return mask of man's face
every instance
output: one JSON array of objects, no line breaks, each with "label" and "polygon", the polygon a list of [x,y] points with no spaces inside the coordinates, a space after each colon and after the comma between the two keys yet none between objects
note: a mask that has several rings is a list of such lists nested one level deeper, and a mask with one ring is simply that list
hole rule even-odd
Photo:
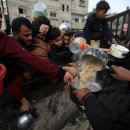
[{"label": "man's face", "polygon": [[27,45],[30,45],[32,41],[32,29],[30,29],[27,27],[23,25],[22,25],[20,30],[17,34],[17,38],[15,39],[17,39],[21,42]]},{"label": "man's face", "polygon": [[63,40],[66,45],[69,45],[70,43],[70,37],[68,36],[64,36]]},{"label": "man's face", "polygon": [[0,30],[2,26],[2,17],[0,17]]},{"label": "man's face", "polygon": [[105,10],[98,10],[100,11],[96,11],[97,18],[103,19],[108,16],[107,11]]},{"label": "man's face", "polygon": [[54,44],[56,46],[61,47],[62,45],[62,37],[60,36],[54,40],[52,40],[52,44]]}]

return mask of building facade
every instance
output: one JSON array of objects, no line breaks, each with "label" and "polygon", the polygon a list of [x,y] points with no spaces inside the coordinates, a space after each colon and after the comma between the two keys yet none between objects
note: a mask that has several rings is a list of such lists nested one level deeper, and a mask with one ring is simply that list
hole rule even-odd
[{"label": "building facade", "polygon": [[0,3],[0,13],[1,13],[3,17],[2,18],[2,26],[1,30],[5,30],[6,29],[6,25],[4,16],[4,11],[5,12],[6,15],[7,12],[5,11],[7,10],[3,11],[3,8],[6,9],[5,5],[6,5],[4,1],[3,4],[1,0]]},{"label": "building facade", "polygon": [[11,23],[14,18],[21,16],[25,17],[29,19],[31,19],[32,13],[34,9],[33,7],[36,2],[41,2],[46,4],[48,14],[48,18],[49,18],[52,24],[53,25],[58,26],[62,23],[64,22],[68,22],[70,25],[72,29],[83,29],[85,22],[85,16],[87,15],[88,11],[88,0],[21,0],[6,0],[7,6],[8,6],[8,10],[10,22]]}]

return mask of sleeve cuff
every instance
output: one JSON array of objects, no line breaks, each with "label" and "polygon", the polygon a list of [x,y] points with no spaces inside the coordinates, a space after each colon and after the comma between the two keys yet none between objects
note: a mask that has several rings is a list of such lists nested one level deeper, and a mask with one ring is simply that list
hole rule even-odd
[{"label": "sleeve cuff", "polygon": [[59,67],[59,70],[57,76],[59,79],[63,79],[66,72],[63,68],[62,70],[62,67]]},{"label": "sleeve cuff", "polygon": [[82,98],[81,102],[84,106],[85,102],[87,102],[87,97],[89,100],[89,97],[93,97],[96,98],[96,97],[93,93],[89,93],[87,94]]}]

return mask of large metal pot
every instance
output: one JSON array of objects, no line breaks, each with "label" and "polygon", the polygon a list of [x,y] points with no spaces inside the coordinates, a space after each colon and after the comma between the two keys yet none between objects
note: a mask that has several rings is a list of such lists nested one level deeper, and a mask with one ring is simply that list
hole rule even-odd
[{"label": "large metal pot", "polygon": [[[83,60],[87,60],[93,58],[93,61],[97,61],[98,60],[101,64],[101,69],[99,71],[104,69],[108,69],[110,72],[114,73],[114,72],[111,68],[106,65],[108,62],[108,57],[105,52],[101,50],[96,48],[91,47],[87,49],[80,55],[80,63],[78,67],[79,71],[82,71],[82,62]],[[97,72],[95,70],[95,75],[92,80],[88,81],[89,85],[90,84],[87,88],[89,88],[92,92],[96,92],[101,90],[102,88],[101,84],[99,84],[96,80],[96,76]],[[76,89],[81,89],[80,84],[80,76],[76,79],[76,83],[74,80],[74,84],[71,86]],[[86,84],[84,83],[83,83],[84,85]]]},{"label": "large metal pot", "polygon": [[63,23],[59,26],[60,31],[61,30],[63,30],[64,29],[66,33],[70,32],[71,30],[71,28],[69,24],[65,22]]},{"label": "large metal pot", "polygon": [[83,58],[88,55],[93,56],[102,61],[103,65],[103,66],[107,64],[108,62],[108,57],[105,52],[100,49],[94,48],[95,47],[91,47],[87,49],[84,51],[84,54],[83,52],[81,58]]},{"label": "large metal pot", "polygon": [[39,112],[36,108],[32,108],[34,109],[30,112],[27,112],[19,116],[17,120],[17,127],[23,129],[28,129],[34,120],[36,120],[39,116]]}]

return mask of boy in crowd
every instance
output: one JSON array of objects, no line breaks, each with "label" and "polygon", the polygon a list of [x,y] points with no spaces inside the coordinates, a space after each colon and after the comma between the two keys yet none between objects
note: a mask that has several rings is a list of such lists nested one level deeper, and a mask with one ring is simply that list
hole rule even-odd
[{"label": "boy in crowd", "polygon": [[88,17],[87,21],[83,30],[83,34],[86,39],[87,39],[87,43],[90,44],[91,40],[100,40],[100,47],[103,48],[109,48],[108,41],[108,40],[112,42],[113,43],[117,44],[117,43],[111,30],[110,30],[106,20],[105,18],[109,15],[107,13],[110,8],[109,4],[105,1],[101,1],[97,4],[96,9],[96,13],[95,13]]},{"label": "boy in crowd", "polygon": [[62,48],[62,41],[63,43],[62,39],[61,32],[58,28],[53,28],[48,34],[46,38],[49,43],[51,44],[50,49],[49,57],[51,61],[58,65],[63,66],[61,67],[66,66],[71,66],[76,67],[77,65],[76,63],[72,62],[71,57],[69,57],[69,61],[68,62],[64,59],[63,55],[59,54],[63,51],[65,50]]},{"label": "boy in crowd", "polygon": [[63,37],[63,46],[64,44],[66,48],[67,47],[68,48],[70,44],[71,34],[69,33],[65,33]]},{"label": "boy in crowd", "polygon": [[20,87],[21,83],[25,82],[32,79],[32,75],[29,69],[28,71],[27,68],[23,70],[22,74],[19,75],[15,77],[15,79],[9,84],[8,89],[11,94],[13,97],[15,99],[21,103],[21,112],[23,112],[27,111],[32,110],[33,107],[26,97],[23,95],[30,90],[30,86],[22,87]]}]

